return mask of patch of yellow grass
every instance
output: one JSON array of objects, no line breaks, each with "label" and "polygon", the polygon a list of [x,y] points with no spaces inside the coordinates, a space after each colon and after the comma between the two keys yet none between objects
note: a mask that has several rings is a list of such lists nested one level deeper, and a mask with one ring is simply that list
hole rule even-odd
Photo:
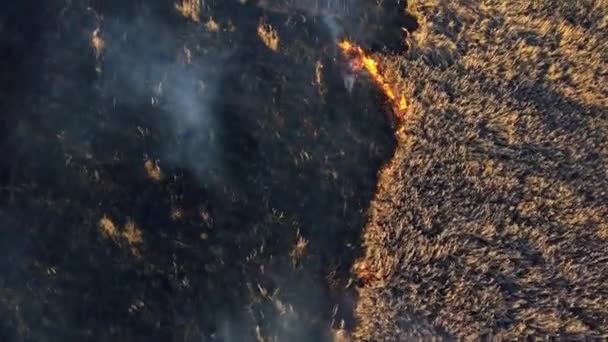
[{"label": "patch of yellow grass", "polygon": [[157,163],[149,159],[147,159],[144,163],[144,167],[149,178],[153,179],[155,181],[160,181],[162,178],[162,172],[160,168]]},{"label": "patch of yellow grass", "polygon": [[91,39],[90,43],[92,48],[93,48],[95,53],[96,59],[100,58],[104,50],[105,46],[105,42],[101,35],[101,31],[100,28],[96,28],[91,35]]},{"label": "patch of yellow grass", "polygon": [[136,245],[141,244],[143,235],[141,231],[135,224],[132,220],[128,220],[122,233],[123,238],[127,241],[129,245]]},{"label": "patch of yellow grass", "polygon": [[272,28],[272,26],[262,21],[261,21],[258,27],[257,33],[260,38],[264,43],[267,47],[276,52],[279,47],[279,38],[276,30]]},{"label": "patch of yellow grass", "polygon": [[309,241],[300,235],[300,233],[298,230],[298,237],[296,242],[290,254],[292,261],[293,266],[295,267],[306,254],[306,252]]},{"label": "patch of yellow grass", "polygon": [[128,220],[126,224],[122,233],[122,237],[128,244],[132,254],[136,256],[140,256],[140,253],[138,247],[143,241],[143,235],[142,231],[138,228],[132,220]]},{"label": "patch of yellow grass", "polygon": [[176,10],[183,16],[192,20],[195,22],[200,22],[201,9],[201,5],[200,0],[181,0],[181,4],[177,3],[175,5]]},{"label": "patch of yellow grass", "polygon": [[208,21],[205,23],[205,27],[208,31],[212,32],[216,32],[219,31],[219,26],[216,21],[212,18],[210,17]]},{"label": "patch of yellow grass", "polygon": [[321,61],[317,61],[315,65],[315,83],[319,86],[323,85],[322,84],[322,80],[323,64]]},{"label": "patch of yellow grass", "polygon": [[601,240],[608,241],[608,223],[607,225],[604,221],[599,227],[597,231],[597,235]]},{"label": "patch of yellow grass", "polygon": [[331,333],[332,341],[335,342],[350,342],[352,341],[350,337],[348,332],[343,328],[339,328],[341,329],[332,329]]},{"label": "patch of yellow grass", "polygon": [[315,64],[314,79],[314,84],[317,88],[319,96],[323,99],[325,95],[327,91],[327,90],[323,82],[323,72],[324,66],[322,62],[318,60]]},{"label": "patch of yellow grass", "polygon": [[175,221],[180,220],[183,218],[183,209],[180,207],[175,206],[175,207],[172,208],[171,211],[170,215],[171,219]]},{"label": "patch of yellow grass", "polygon": [[114,222],[108,217],[104,215],[97,224],[101,230],[104,237],[112,239],[120,246],[125,242],[126,242],[134,256],[141,256],[138,247],[143,241],[143,233],[130,218],[126,223],[121,232],[119,230]]},{"label": "patch of yellow grass", "polygon": [[100,74],[102,70],[101,65],[101,58],[103,54],[105,47],[105,42],[101,34],[101,28],[96,28],[91,35],[90,44],[94,51],[96,60],[96,65],[95,70]]},{"label": "patch of yellow grass", "polygon": [[117,239],[118,235],[118,231],[115,224],[114,224],[112,220],[105,215],[100,219],[100,220],[98,224],[101,230],[103,235],[107,238]]}]

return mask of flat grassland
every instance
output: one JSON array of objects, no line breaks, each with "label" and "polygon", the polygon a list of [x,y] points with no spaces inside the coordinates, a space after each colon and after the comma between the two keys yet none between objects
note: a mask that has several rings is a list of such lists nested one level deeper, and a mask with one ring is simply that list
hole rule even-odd
[{"label": "flat grassland", "polygon": [[[556,1],[410,0],[407,6],[417,25],[404,17],[403,1],[340,0],[212,1],[182,0],[84,1],[46,0],[43,6],[31,1],[0,1],[0,342],[109,341],[408,341],[428,337],[459,337],[543,335],[606,336],[608,328],[608,0]],[[336,43],[346,37],[377,58],[385,77],[409,103],[403,126],[394,129],[381,91],[361,73],[350,92],[344,82],[349,71]],[[340,15],[328,16],[323,5],[338,7]],[[402,25],[411,29],[404,54]]]},{"label": "flat grassland", "polygon": [[416,16],[420,27],[408,39],[409,55],[384,57],[410,102],[407,121],[400,133],[396,154],[381,175],[363,239],[365,254],[354,268],[363,281],[356,310],[358,324],[353,337],[365,341],[400,341],[427,336],[470,337],[490,336],[510,338],[526,335],[604,336],[608,331],[608,95],[608,1],[439,1],[409,0],[409,11]]}]

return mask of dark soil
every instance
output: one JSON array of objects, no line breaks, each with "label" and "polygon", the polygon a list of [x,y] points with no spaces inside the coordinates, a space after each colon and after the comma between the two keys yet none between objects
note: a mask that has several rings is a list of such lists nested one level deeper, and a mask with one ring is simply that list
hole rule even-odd
[{"label": "dark soil", "polygon": [[[251,340],[310,341],[329,340],[332,329],[352,328],[354,294],[349,290],[351,265],[359,253],[361,230],[380,166],[391,156],[395,144],[391,124],[380,94],[363,81],[350,94],[344,89],[334,38],[318,16],[268,10],[260,6],[218,1],[208,3],[202,24],[211,16],[221,27],[216,33],[182,17],[170,1],[97,1],[88,6],[56,0],[40,4],[27,1],[2,4],[1,16],[0,161],[0,243],[4,254],[0,266],[0,341],[247,341]],[[268,49],[255,33],[261,19],[279,32],[281,46],[277,53]],[[106,46],[98,61],[90,44],[91,33],[99,27]],[[104,234],[100,224],[102,217],[114,223],[119,235]],[[146,161],[158,166],[163,174],[157,181],[146,172]],[[142,232],[141,242],[127,238],[129,224]],[[315,84],[316,63],[322,63],[322,84]]]}]

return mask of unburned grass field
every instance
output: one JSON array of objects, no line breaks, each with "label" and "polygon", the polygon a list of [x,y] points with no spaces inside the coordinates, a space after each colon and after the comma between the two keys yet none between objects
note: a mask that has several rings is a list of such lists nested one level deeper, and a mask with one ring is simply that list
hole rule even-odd
[{"label": "unburned grass field", "polygon": [[608,5],[605,1],[566,2],[554,1],[523,2],[473,1],[408,1],[408,10],[418,18],[419,28],[408,39],[410,49],[405,56],[385,56],[385,64],[399,68],[404,79],[402,89],[410,104],[394,157],[382,171],[363,239],[365,254],[354,268],[366,277],[356,306],[357,323],[355,339],[370,341],[408,340],[431,336],[504,338],[560,336],[579,337],[606,336],[608,324],[607,270],[608,188],[607,176],[608,146],[608,95],[605,85],[608,80],[608,47],[607,43]]}]

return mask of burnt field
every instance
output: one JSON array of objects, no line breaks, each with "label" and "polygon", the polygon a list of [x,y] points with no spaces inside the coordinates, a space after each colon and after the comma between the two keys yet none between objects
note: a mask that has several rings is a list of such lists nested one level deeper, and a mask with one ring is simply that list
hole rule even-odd
[{"label": "burnt field", "polygon": [[546,0],[534,3],[411,1],[203,1],[48,1],[42,5],[32,1],[0,5],[0,249],[0,341],[402,341],[431,338],[551,336],[600,337],[608,333],[608,141],[607,46],[608,4],[601,0],[572,4]]},{"label": "burnt field", "polygon": [[[333,8],[331,16],[314,9],[302,9],[290,3],[241,4],[237,2],[188,2],[110,1],[82,2],[49,1],[43,5],[28,3],[6,6],[2,19],[2,82],[1,241],[3,253],[0,281],[0,341],[318,341],[334,339],[352,330],[356,279],[351,273],[352,263],[360,254],[360,239],[380,166],[390,158],[395,146],[391,114],[381,94],[368,82],[358,82],[350,93],[344,85],[337,33],[347,27],[355,34],[362,16],[352,9],[339,23],[336,14],[346,10]],[[361,36],[370,48],[378,48],[371,35]]]}]

